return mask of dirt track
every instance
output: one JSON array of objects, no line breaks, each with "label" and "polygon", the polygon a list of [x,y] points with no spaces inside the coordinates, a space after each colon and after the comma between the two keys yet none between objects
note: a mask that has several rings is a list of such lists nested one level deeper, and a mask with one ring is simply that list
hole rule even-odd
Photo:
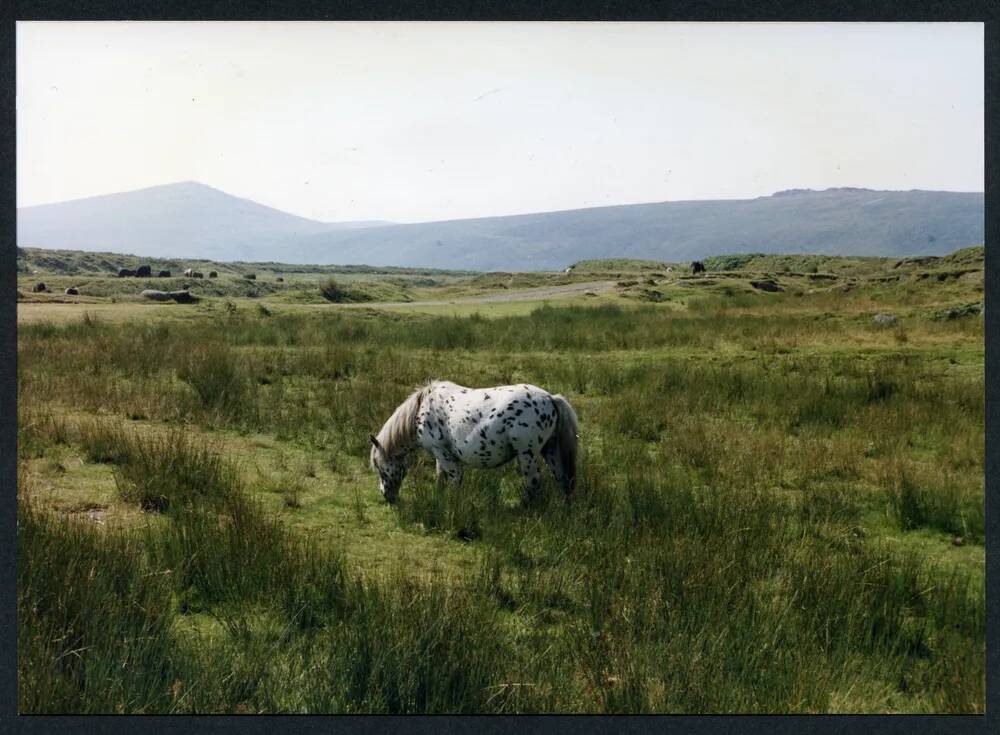
[{"label": "dirt track", "polygon": [[615,286],[615,281],[597,281],[593,282],[577,283],[561,286],[546,287],[508,291],[448,299],[402,302],[366,302],[332,305],[337,307],[356,308],[379,308],[417,306],[432,306],[446,304],[462,304],[495,303],[521,301],[535,301],[583,294],[587,292],[600,293],[609,290]]},{"label": "dirt track", "polygon": [[[90,299],[75,301],[60,299],[51,301],[21,302],[17,304],[17,323],[27,323],[41,321],[62,322],[73,319],[79,319],[85,311],[102,320],[121,321],[132,318],[163,315],[187,316],[186,312],[177,309],[176,305],[139,301],[112,303],[102,300]],[[598,293],[606,292],[614,287],[615,281],[597,281],[558,286],[523,289],[444,299],[403,302],[365,302],[346,304],[326,304],[304,305],[297,308],[380,308],[452,305],[525,301],[537,301],[583,295],[587,292]]]}]

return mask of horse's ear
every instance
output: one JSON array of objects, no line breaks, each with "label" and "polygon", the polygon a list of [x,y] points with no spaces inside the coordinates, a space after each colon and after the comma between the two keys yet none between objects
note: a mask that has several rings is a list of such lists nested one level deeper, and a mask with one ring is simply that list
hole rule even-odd
[{"label": "horse's ear", "polygon": [[375,436],[370,434],[369,437],[371,442],[379,451],[383,451],[382,447],[378,441]]}]

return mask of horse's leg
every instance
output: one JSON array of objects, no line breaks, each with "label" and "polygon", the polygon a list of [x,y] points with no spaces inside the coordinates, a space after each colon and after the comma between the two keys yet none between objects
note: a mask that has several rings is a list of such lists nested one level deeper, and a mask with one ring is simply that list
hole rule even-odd
[{"label": "horse's leg", "polygon": [[570,498],[570,488],[568,478],[564,471],[557,441],[554,435],[543,447],[542,451],[542,455],[546,463],[549,467],[556,481],[560,484],[567,500]]},{"label": "horse's leg", "polygon": [[461,467],[458,463],[440,458],[436,458],[436,474],[437,486],[439,490],[443,487],[445,480],[450,480],[454,483],[456,487],[460,487],[462,482],[462,472]]},{"label": "horse's leg", "polygon": [[536,497],[540,482],[540,460],[535,451],[529,449],[519,452],[518,457],[524,480],[524,493],[522,497],[522,504],[526,507],[532,504]]}]

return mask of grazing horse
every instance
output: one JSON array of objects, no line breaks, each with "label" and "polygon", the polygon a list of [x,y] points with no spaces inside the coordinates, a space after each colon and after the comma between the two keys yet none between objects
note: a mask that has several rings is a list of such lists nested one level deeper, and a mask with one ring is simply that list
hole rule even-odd
[{"label": "grazing horse", "polygon": [[446,478],[461,486],[463,464],[484,469],[497,467],[517,457],[525,482],[523,501],[526,506],[533,500],[540,483],[541,458],[546,461],[568,500],[575,484],[578,443],[578,422],[574,409],[563,396],[550,394],[537,386],[524,384],[478,389],[467,388],[448,381],[432,381],[414,392],[398,406],[376,436],[371,436],[371,466],[379,475],[381,492],[389,503],[395,502],[406,471],[406,454],[421,446],[435,457],[438,488],[442,486]]}]

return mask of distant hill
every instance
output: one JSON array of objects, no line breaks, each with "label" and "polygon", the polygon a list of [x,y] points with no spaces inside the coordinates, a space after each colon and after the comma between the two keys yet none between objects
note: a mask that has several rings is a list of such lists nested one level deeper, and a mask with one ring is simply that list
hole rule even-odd
[{"label": "distant hill", "polygon": [[324,223],[300,217],[245,199],[239,198],[197,182],[182,182],[121,193],[111,194],[64,202],[20,208],[17,213],[18,246],[129,253],[148,256],[187,257],[220,260],[275,260],[289,241],[301,236],[340,231],[350,231],[392,223],[377,221]]},{"label": "distant hill", "polygon": [[231,196],[207,186],[190,182],[125,193],[18,210],[18,244],[24,246],[93,250],[122,250],[142,255],[183,256],[232,261],[276,261],[288,263],[357,264],[491,271],[557,270],[580,260],[620,258],[682,262],[707,256],[740,253],[857,255],[898,257],[942,254],[984,242],[984,197],[982,193],[915,191],[877,191],[865,189],[791,190],[749,200],[703,200],[614,206],[533,214],[410,224],[361,223],[362,227],[315,222]]}]

